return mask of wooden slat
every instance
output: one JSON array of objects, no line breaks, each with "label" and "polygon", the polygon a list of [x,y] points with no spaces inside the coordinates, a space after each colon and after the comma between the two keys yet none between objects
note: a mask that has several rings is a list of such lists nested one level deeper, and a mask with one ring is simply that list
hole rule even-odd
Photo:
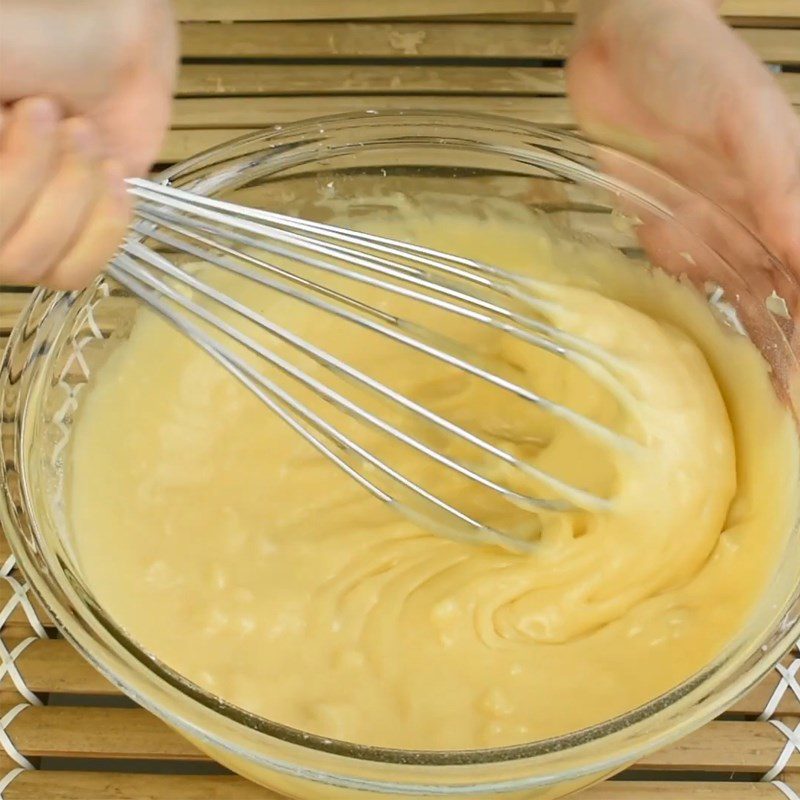
[{"label": "wooden slat", "polygon": [[[646,769],[733,772],[750,772],[765,773],[773,766],[786,743],[786,737],[768,722],[717,722],[709,724],[663,750],[645,757],[636,764],[637,768]],[[793,774],[800,771],[800,752],[795,751],[790,758],[785,771]]]},{"label": "wooden slat", "polygon": [[219,128],[215,129],[194,129],[172,130],[167,133],[158,158],[160,164],[171,164],[185,159],[191,156],[241,136],[255,131],[251,128],[238,128],[224,129]]},{"label": "wooden slat", "polygon": [[329,0],[228,0],[176,0],[175,5],[178,18],[183,21],[223,20],[288,21],[339,19],[412,18],[497,14],[538,14],[545,19],[561,17],[575,12],[575,0],[436,0],[432,3],[428,0],[343,0],[337,3]]},{"label": "wooden slat", "polygon": [[800,33],[793,29],[743,28],[736,31],[755,51],[764,61],[780,64],[795,65],[800,63]]},{"label": "wooden slat", "polygon": [[[140,709],[55,707],[32,707],[24,709],[13,721],[7,731],[20,752],[28,756],[91,757],[111,757],[127,759],[155,758],[159,759],[206,760],[205,756],[192,745],[155,717]],[[660,752],[647,756],[636,765],[638,769],[669,770],[700,770],[722,772],[763,773],[772,767],[786,742],[785,737],[772,724],[759,722],[714,722]],[[800,754],[794,752],[787,766],[787,773],[797,773],[800,769]]]},{"label": "wooden slat", "polygon": [[456,112],[478,111],[509,116],[541,124],[561,126],[575,125],[566,97],[538,97],[534,98],[507,96],[472,98],[468,97],[431,96],[411,97],[401,95],[388,97],[360,96],[182,98],[175,101],[173,115],[173,128],[241,128],[266,126],[270,124],[292,122],[315,116],[373,109],[417,109]]},{"label": "wooden slat", "polygon": [[21,292],[0,292],[0,334],[7,335],[10,330],[16,322],[25,304],[29,298],[29,294]]},{"label": "wooden slat", "polygon": [[[737,701],[729,710],[729,714],[741,714],[756,717],[763,712],[782,678],[776,670],[771,670],[765,678],[749,692]],[[787,690],[783,694],[775,713],[776,716],[800,716],[800,701],[792,690]],[[781,662],[786,668],[790,667],[797,656],[793,653],[784,657]]]},{"label": "wooden slat", "polygon": [[[195,128],[175,129],[168,132],[160,152],[158,160],[160,164],[171,164],[188,158],[207,149],[223,144],[235,138],[256,132],[259,128],[255,127],[234,127],[232,128]],[[259,127],[280,122],[276,119],[269,122],[264,120]],[[355,106],[348,110],[358,110]],[[384,109],[387,104],[381,104]]]},{"label": "wooden slat", "polygon": [[[236,776],[194,776],[83,772],[56,772],[36,771],[20,775],[3,794],[4,800],[112,800],[200,800],[286,800],[286,798]],[[761,800],[760,795],[753,795],[753,800]]]},{"label": "wooden slat", "polygon": [[[302,65],[225,63],[221,64],[184,64],[180,70],[177,91],[178,95],[216,96],[231,95],[398,95],[446,94],[451,95],[519,95],[523,96],[564,95],[566,91],[563,68],[536,67],[419,65],[374,65],[306,64]],[[800,104],[800,73],[782,73],[776,78],[791,101]]]},{"label": "wooden slat", "polygon": [[[3,629],[3,637],[9,637],[29,635],[30,627],[23,608],[18,604],[11,613],[6,625]],[[37,599],[29,591],[28,596],[38,617],[45,627],[53,627],[46,612]],[[14,593],[10,584],[4,580],[0,580],[0,608],[3,608]],[[21,576],[16,575],[17,582],[22,582]]]},{"label": "wooden slat", "polygon": [[[35,771],[25,773],[16,778],[4,795],[7,800],[127,800],[286,800],[271,791],[235,776],[197,776],[80,772],[57,772]],[[591,788],[579,796],[583,800],[715,800],[786,800],[775,786],[763,783],[681,782],[643,782],[613,781]],[[791,787],[800,790],[800,782]]]},{"label": "wooden slat", "polygon": [[[54,692],[77,695],[98,694],[119,695],[119,690],[105,679],[64,640],[58,639],[36,641],[24,651],[17,661],[18,668],[27,686],[36,693],[47,693]],[[731,713],[748,715],[754,717],[762,712],[780,679],[778,672],[773,671],[756,687],[730,709]],[[792,692],[787,691],[776,709],[777,716],[793,715],[800,716],[800,702]],[[20,638],[3,634],[9,650],[13,648]],[[6,676],[0,683],[0,691],[13,689],[10,679]],[[787,657],[783,662],[787,667],[792,663],[792,657]]]},{"label": "wooden slat", "polygon": [[[313,22],[301,23],[269,22],[262,23],[243,22],[229,24],[207,23],[186,23],[182,25],[182,52],[185,57],[294,58],[470,58],[474,59],[511,58],[561,59],[567,57],[572,36],[572,25],[534,25],[522,23],[378,22],[334,23]],[[797,30],[773,28],[741,28],[738,32],[765,61],[791,64],[800,63],[800,49]]]},{"label": "wooden slat", "polygon": [[565,93],[564,70],[560,68],[424,65],[393,65],[243,64],[229,63],[225,64],[184,64],[180,70],[177,91],[178,95],[266,95],[443,94],[466,94],[561,95]]},{"label": "wooden slat", "polygon": [[433,22],[359,23],[245,23],[222,24],[211,23],[184,23],[181,27],[183,57],[308,58],[402,58],[407,57],[444,58],[562,58],[566,56],[571,30],[569,25],[494,24]]},{"label": "wooden slat", "polygon": [[[55,693],[78,695],[119,695],[120,691],[108,681],[64,639],[43,639],[28,646],[15,663],[27,687],[36,694]],[[9,651],[17,644],[18,639],[4,634],[3,638]],[[0,683],[0,690],[9,690],[13,685],[7,675]]]},{"label": "wooden slat", "polygon": [[[523,14],[547,20],[568,18],[575,14],[578,0],[434,0],[343,0],[337,3],[329,0],[229,0],[175,0],[178,18],[185,21],[222,20],[244,20],[259,21],[387,18],[514,14]],[[796,0],[725,0],[720,11],[726,16],[782,19],[800,17]]]},{"label": "wooden slat", "polygon": [[[12,292],[0,293],[0,336],[7,336],[13,326],[30,299],[30,291],[16,291]],[[107,329],[114,321],[118,321],[123,314],[130,313],[132,303],[139,302],[122,296],[104,299],[94,314],[95,320],[102,329]],[[0,547],[0,555],[4,551]]]},{"label": "wooden slat", "polygon": [[[658,781],[648,782],[608,781],[578,794],[577,800],[780,800],[783,796],[776,788],[768,784],[759,783],[686,782],[681,781],[667,782]],[[795,788],[799,785],[795,783],[791,788]]]},{"label": "wooden slat", "polygon": [[207,760],[194,746],[155,717],[142,709],[127,709],[84,707],[32,707],[23,710],[13,721],[7,730],[18,751],[29,757],[39,756],[136,759]]},{"label": "wooden slat", "polygon": [[17,763],[7,755],[4,751],[0,750],[0,779],[6,776],[7,773],[19,767]]}]

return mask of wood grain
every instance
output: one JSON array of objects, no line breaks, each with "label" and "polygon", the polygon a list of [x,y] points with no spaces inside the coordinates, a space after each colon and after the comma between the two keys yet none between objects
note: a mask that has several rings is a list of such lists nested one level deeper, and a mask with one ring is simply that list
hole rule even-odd
[{"label": "wood grain", "polygon": [[[448,95],[489,96],[493,95],[546,96],[563,96],[566,90],[563,68],[554,67],[419,65],[346,64],[306,64],[302,65],[225,63],[214,65],[187,63],[182,66],[178,77],[177,96],[267,95],[274,96],[299,95]],[[800,104],[800,73],[785,73],[775,76],[792,103]]]},{"label": "wood grain", "polygon": [[564,70],[560,68],[491,66],[338,64],[306,64],[302,65],[229,63],[216,65],[212,71],[207,64],[188,63],[181,66],[177,89],[177,95],[340,95],[371,94],[375,95],[418,94],[475,94],[549,95],[565,94]]},{"label": "wood grain", "polygon": [[[181,27],[183,55],[190,58],[267,58],[296,59],[300,58],[351,59],[387,58],[398,59],[426,58],[503,59],[564,59],[568,54],[573,35],[572,26],[563,24],[535,25],[523,23],[462,23],[421,21],[417,22],[310,22],[298,23],[288,22],[184,23]],[[800,49],[797,30],[787,28],[739,28],[738,33],[765,61],[790,64],[800,63]]]},{"label": "wood grain", "polygon": [[564,127],[574,125],[574,119],[565,97],[538,97],[534,98],[507,96],[473,98],[457,96],[397,96],[386,96],[240,97],[201,98],[180,98],[175,101],[173,112],[173,128],[256,128],[277,123],[288,123],[316,116],[374,109],[415,109],[448,112],[463,112],[478,111],[517,118],[540,124]]},{"label": "wood grain", "polygon": [[[21,638],[30,635],[31,629],[24,611],[19,603],[12,612],[6,625],[3,629],[3,639],[16,637]],[[32,593],[28,592],[31,604],[39,619],[46,628],[53,628],[52,624],[49,620],[47,613],[38,600]],[[3,608],[14,593],[12,586],[5,580],[0,580],[0,608]],[[18,583],[22,583],[22,576],[15,574],[15,578]]]},{"label": "wood grain", "polygon": [[[206,756],[161,721],[144,710],[120,708],[82,708],[66,707],[32,707],[24,709],[9,726],[9,735],[20,752],[29,757],[43,756],[138,759],[208,760]],[[640,769],[663,770],[700,770],[716,772],[764,773],[773,766],[786,740],[772,724],[759,722],[713,722],[663,750],[643,758],[635,766]],[[794,753],[789,762],[786,773],[800,772],[800,753]]]},{"label": "wood grain", "polygon": [[227,0],[223,4],[217,0],[176,0],[175,4],[178,18],[183,21],[221,20],[293,21],[339,19],[388,18],[513,14],[539,14],[544,19],[573,14],[576,7],[575,0],[435,0],[435,4],[427,0],[347,0],[343,4],[326,0],[269,0]]},{"label": "wood grain", "polygon": [[493,23],[421,22],[378,23],[372,22],[334,23],[317,22],[291,23],[278,22],[217,24],[213,23],[186,23],[181,26],[182,48],[185,58],[221,57],[252,58],[323,58],[327,59],[410,58],[565,58],[571,38],[571,25],[540,25]]},{"label": "wood grain", "polygon": [[[119,695],[120,691],[102,676],[63,639],[46,639],[35,642],[26,648],[16,663],[27,686],[36,693],[55,692],[74,695]],[[771,671],[760,684],[731,707],[730,714],[743,715],[754,718],[763,711],[780,679],[777,671]],[[800,700],[790,691],[786,691],[776,711],[778,716],[800,716]],[[7,675],[0,682],[0,691],[13,691],[13,685]],[[10,651],[22,637],[6,635],[4,639]],[[788,656],[782,661],[787,668],[792,662],[794,657]]]},{"label": "wood grain", "polygon": [[[286,800],[273,792],[235,776],[194,776],[84,772],[28,772],[17,777],[3,796],[8,800],[124,800]],[[612,781],[592,788],[579,795],[581,800],[711,800],[780,800],[785,797],[770,784],[746,782],[628,782]],[[800,791],[800,782],[793,783],[793,788]]]},{"label": "wood grain", "polygon": [[[764,710],[782,678],[776,670],[771,670],[756,686],[731,706],[728,713],[745,715],[749,717],[758,717]],[[800,716],[800,700],[790,689],[783,693],[782,698],[774,714],[779,717],[792,716]],[[784,657],[781,662],[787,669],[797,657],[795,649],[792,654]]]},{"label": "wood grain", "polygon": [[[200,800],[287,800],[277,794],[236,776],[194,776],[85,772],[37,772],[21,774],[3,795],[4,800],[112,800]],[[753,800],[761,800],[762,795],[753,795]],[[763,795],[766,800],[771,800],[772,796]]]},{"label": "wood grain", "polygon": [[[343,4],[326,0],[231,0],[174,0],[178,17],[184,21],[223,20],[240,20],[287,21],[335,19],[432,17],[482,15],[523,14],[535,19],[547,20],[571,18],[577,9],[578,0],[437,0],[433,3],[428,0],[347,0]],[[799,16],[796,0],[724,0],[720,12],[728,17],[790,19]]]},{"label": "wood grain", "polygon": [[7,730],[18,751],[29,757],[45,756],[99,758],[208,760],[195,747],[154,716],[141,709],[70,707],[31,707],[23,710],[13,721]]},{"label": "wood grain", "polygon": [[255,131],[254,128],[209,128],[204,129],[194,129],[170,130],[166,136],[158,157],[158,163],[163,164],[172,164],[183,160],[206,150]]},{"label": "wood grain", "polygon": [[[714,721],[663,750],[645,757],[636,763],[636,768],[644,769],[731,772],[751,772],[764,773],[772,767],[786,742],[784,735],[768,722],[726,722]],[[800,752],[793,752],[786,769],[787,775],[800,772]]]},{"label": "wood grain", "polygon": [[[119,695],[120,691],[110,683],[64,639],[44,639],[33,643],[24,650],[16,663],[26,685],[35,693],[56,693],[76,695]],[[9,651],[18,643],[17,638],[8,636],[3,637]],[[6,675],[0,683],[0,689],[7,690],[13,687],[10,680]]]},{"label": "wood grain", "polygon": [[29,294],[20,292],[4,292],[0,291],[0,334],[7,336],[29,298]]},{"label": "wood grain", "polygon": [[[716,782],[699,783],[695,781],[679,782],[635,782],[609,781],[592,788],[579,795],[580,800],[689,800],[765,800],[779,800],[782,796],[776,788],[768,784],[735,782],[728,783]],[[790,784],[795,789],[800,787],[800,783],[795,782]]]}]

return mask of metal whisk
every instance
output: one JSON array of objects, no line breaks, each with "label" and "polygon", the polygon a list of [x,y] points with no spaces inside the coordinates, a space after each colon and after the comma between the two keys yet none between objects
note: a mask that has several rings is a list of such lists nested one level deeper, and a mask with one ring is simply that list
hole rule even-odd
[{"label": "metal whisk", "polygon": [[[585,435],[615,449],[632,444],[626,436],[531,390],[452,335],[442,335],[396,310],[411,303],[514,338],[568,360],[617,391],[622,387],[614,373],[613,358],[588,342],[546,322],[547,298],[537,297],[536,282],[483,263],[388,238],[233,204],[142,180],[130,180],[129,189],[139,200],[133,231],[108,268],[109,275],[179,329],[229,371],[296,432],[376,497],[426,526],[451,537],[501,545],[523,551],[535,546],[535,535],[476,516],[464,501],[474,488],[505,505],[537,513],[607,510],[611,501],[545,471],[503,445],[411,397],[207,282],[195,271],[185,268],[177,255],[218,268],[312,308],[320,315],[329,315],[441,363],[443,368],[485,383],[579,429]],[[464,482],[464,492],[454,498],[440,496],[435,485],[422,485],[414,475],[404,474],[392,458],[398,447],[408,449]],[[390,447],[368,447],[352,431],[364,428]],[[367,287],[376,302],[357,300],[347,286]],[[356,388],[370,402],[360,403],[337,388],[338,383]],[[457,447],[464,447],[480,458],[460,458]],[[332,421],[322,410],[334,409],[340,422]]]}]

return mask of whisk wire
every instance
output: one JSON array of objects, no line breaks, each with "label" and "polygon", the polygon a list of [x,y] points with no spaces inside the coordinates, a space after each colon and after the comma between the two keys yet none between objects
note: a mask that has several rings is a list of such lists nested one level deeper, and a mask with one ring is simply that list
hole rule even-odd
[{"label": "whisk wire", "polygon": [[[595,497],[584,493],[525,462],[423,406],[271,321],[247,306],[177,268],[166,259],[136,242],[130,244],[130,253],[146,260],[150,265],[194,290],[234,311],[336,374],[343,376],[402,407],[406,410],[513,466],[562,494],[586,506],[599,507]],[[465,477],[500,493],[522,507],[563,511],[570,507],[568,503],[535,497],[512,491],[480,473],[436,451],[363,409],[230,325],[161,282],[161,291],[189,311],[200,317],[324,398],[340,409],[383,431],[428,457],[456,471]],[[137,265],[130,257],[121,259],[129,274],[136,275]],[[217,260],[218,267],[231,268],[244,277],[252,277],[248,272]],[[317,301],[318,307],[327,311],[326,304]]]},{"label": "whisk wire", "polygon": [[[579,366],[592,370],[593,375],[608,385],[613,384],[621,399],[631,401],[623,384],[601,366],[581,354],[541,336],[529,333],[517,323],[559,334],[557,329],[518,315],[514,317],[505,309],[465,294],[445,285],[422,280],[414,276],[401,276],[382,266],[376,267],[385,275],[402,278],[424,288],[439,292],[469,304],[482,304],[494,313],[508,316],[515,324],[408,288],[389,283],[344,267],[275,246],[270,240],[281,233],[269,227],[257,226],[249,229],[259,234],[259,238],[235,236],[223,228],[210,228],[211,232],[223,238],[230,238],[242,245],[259,248],[272,254],[294,259],[306,265],[451,312],[511,335],[561,357],[568,357]],[[480,368],[475,368],[472,374],[514,393],[526,400],[542,407],[551,413],[581,427],[585,432],[611,445],[627,447],[631,442],[616,432],[586,417]],[[389,337],[469,371],[474,368],[462,359],[455,365],[440,349],[423,349],[423,339],[430,343],[424,329],[405,322],[404,327],[411,329],[414,335],[404,337],[385,328],[381,331]],[[151,220],[155,219],[171,229],[190,238],[195,236],[191,230],[192,220],[177,218],[172,214],[148,209],[145,213]],[[347,262],[375,269],[374,263],[351,251]],[[245,260],[274,272],[275,266],[251,256]],[[316,245],[295,238],[291,241],[316,251],[321,251]],[[188,203],[176,200],[176,207],[192,210]],[[316,290],[318,285],[308,281],[305,285]],[[218,212],[210,212],[216,217],[223,218]],[[149,235],[159,240],[158,232]],[[394,318],[398,327],[401,320]],[[245,254],[236,253],[239,259]]]},{"label": "whisk wire", "polygon": [[[406,516],[430,527],[432,520],[435,528],[451,538],[499,544],[508,549],[522,551],[530,550],[530,544],[510,536],[465,514],[389,466],[385,462],[325,421],[288,393],[235,355],[230,349],[218,343],[199,327],[177,313],[164,301],[164,296],[218,328],[272,362],[274,356],[254,342],[245,340],[237,331],[189,300],[164,282],[136,270],[123,254],[110,268],[111,276],[133,293],[145,300],[152,308],[185,334],[240,381],[285,422],[313,446],[380,500],[394,506]],[[420,510],[388,493],[364,475],[364,464],[371,466],[407,490],[411,496],[429,504],[448,518],[442,524],[431,518],[430,509]],[[451,466],[471,478],[502,492],[507,497],[514,493],[491,481],[483,481],[454,462]],[[333,440],[337,451],[311,432],[309,427]],[[553,502],[553,511],[566,505]],[[520,495],[518,502],[523,503],[527,500]]]},{"label": "whisk wire", "polygon": [[[109,267],[109,275],[194,341],[241,382],[304,439],[382,501],[454,538],[495,543],[515,550],[529,550],[536,543],[478,519],[425,488],[319,414],[225,343],[235,343],[349,418],[408,447],[450,471],[526,510],[552,512],[586,509],[600,512],[609,510],[613,501],[574,485],[500,447],[371,376],[218,289],[145,244],[148,240],[240,277],[385,338],[505,391],[576,427],[588,435],[618,449],[635,449],[635,441],[580,413],[548,399],[492,369],[451,336],[435,332],[392,311],[361,300],[293,268],[295,264],[412,301],[511,336],[573,363],[612,389],[623,404],[632,399],[618,375],[625,367],[589,342],[508,305],[508,301],[546,317],[554,302],[533,295],[536,284],[493,266],[409,243],[254,209],[139,180],[130,181],[130,190],[140,201],[132,234]],[[392,404],[435,432],[445,432],[556,494],[554,499],[505,485],[480,468],[449,455],[357,403],[210,309],[209,301],[274,338],[353,387]]]}]

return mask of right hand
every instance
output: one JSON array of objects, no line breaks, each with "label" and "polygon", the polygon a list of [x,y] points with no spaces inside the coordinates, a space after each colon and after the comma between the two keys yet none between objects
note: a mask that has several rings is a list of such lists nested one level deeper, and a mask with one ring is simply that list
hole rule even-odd
[{"label": "right hand", "polygon": [[773,253],[800,276],[800,122],[780,88],[755,55],[715,13],[715,0],[583,0],[579,16],[576,48],[568,64],[568,90],[580,124],[594,137],[644,158],[685,185],[711,198],[761,236]]}]

